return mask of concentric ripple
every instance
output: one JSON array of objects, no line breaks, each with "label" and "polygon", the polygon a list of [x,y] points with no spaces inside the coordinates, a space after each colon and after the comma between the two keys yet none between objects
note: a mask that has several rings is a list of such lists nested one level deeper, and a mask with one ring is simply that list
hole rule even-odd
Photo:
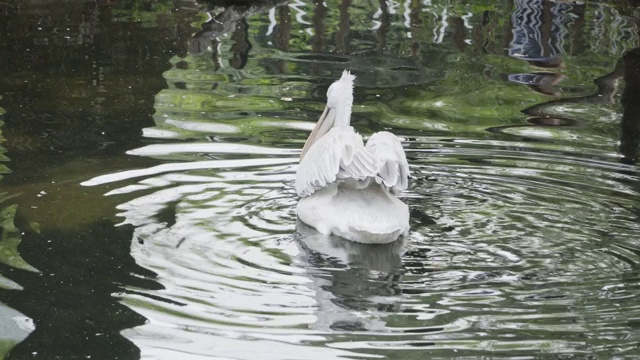
[{"label": "concentric ripple", "polygon": [[[619,125],[624,109],[614,102],[603,104],[599,96],[589,97],[596,76],[571,64],[593,61],[588,56],[568,58],[566,64],[535,76],[570,82],[569,94],[583,96],[570,106],[554,98],[563,90],[543,91],[528,83],[513,83],[507,75],[534,71],[519,57],[504,58],[501,52],[469,56],[459,47],[477,40],[442,42],[455,18],[480,37],[499,16],[486,12],[483,16],[444,5],[425,6],[421,13],[388,1],[388,8],[353,6],[351,23],[343,6],[335,14],[320,4],[312,5],[299,1],[238,24],[236,33],[249,26],[256,31],[219,39],[216,49],[175,59],[165,75],[169,87],[156,95],[156,126],[143,132],[152,144],[128,151],[129,155],[158,159],[157,166],[109,174],[87,181],[84,185],[109,186],[108,196],[123,197],[119,209],[124,223],[135,227],[131,251],[139,265],[156,273],[160,291],[128,287],[121,300],[149,320],[147,324],[123,333],[142,349],[143,358],[297,359],[382,358],[390,359],[507,357],[540,358],[638,356],[640,313],[640,172],[619,154]],[[298,152],[323,106],[325,89],[346,66],[358,76],[352,124],[365,135],[385,128],[402,138],[412,170],[410,190],[401,196],[411,208],[411,232],[406,240],[383,246],[369,246],[321,236],[296,220],[293,184]],[[550,2],[566,19],[553,25],[567,27],[593,5]],[[245,68],[234,68],[243,41],[253,45]],[[341,22],[339,33],[327,35],[321,17]],[[583,26],[597,33],[599,18],[591,15]],[[603,31],[624,49],[628,37]],[[614,8],[599,7],[607,17],[624,18]],[[517,25],[536,12],[525,12],[511,20]],[[323,45],[326,39],[336,39],[335,48]],[[518,15],[528,5],[516,0]],[[341,44],[349,33],[351,45]],[[282,36],[291,40],[283,47]]]},{"label": "concentric ripple", "polygon": [[[505,156],[488,156],[481,146],[451,147],[451,143],[425,139],[436,151],[412,151],[411,146],[422,147],[425,143],[409,143],[414,185],[404,198],[412,208],[412,232],[407,240],[384,246],[359,245],[335,238],[327,239],[295,220],[296,197],[292,188],[295,158],[251,158],[258,164],[224,160],[224,171],[213,163],[208,170],[183,170],[180,163],[172,164],[176,168],[111,191],[112,196],[138,195],[119,206],[124,222],[136,227],[131,251],[140,265],[157,273],[164,290],[153,291],[131,288],[122,300],[150,320],[146,326],[124,332],[151,358],[166,358],[187,352],[196,357],[254,358],[256,345],[272,359],[364,358],[368,356],[403,357],[427,349],[435,356],[492,354],[497,355],[623,353],[635,352],[633,330],[640,315],[638,304],[640,249],[631,235],[639,230],[636,207],[637,173],[626,165],[558,155],[537,154],[549,161],[537,160],[534,148],[518,156],[496,146],[490,150]],[[516,162],[505,166],[506,159]]]}]

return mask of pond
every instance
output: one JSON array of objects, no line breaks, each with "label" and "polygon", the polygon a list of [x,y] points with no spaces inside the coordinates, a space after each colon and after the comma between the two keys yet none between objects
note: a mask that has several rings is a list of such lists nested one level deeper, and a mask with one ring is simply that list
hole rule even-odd
[{"label": "pond", "polygon": [[[0,359],[223,359],[624,358],[640,357],[640,170],[640,9],[634,1],[458,0],[262,0],[236,6],[224,1],[197,3],[191,0],[103,1],[67,0],[56,2],[6,0],[0,3],[0,109],[1,127]],[[401,138],[411,169],[410,188],[399,196],[410,208],[410,232],[405,239],[386,245],[364,245],[322,236],[296,221],[294,178],[302,145],[324,108],[327,88],[347,68],[356,75],[352,124],[365,137],[384,129]]]}]

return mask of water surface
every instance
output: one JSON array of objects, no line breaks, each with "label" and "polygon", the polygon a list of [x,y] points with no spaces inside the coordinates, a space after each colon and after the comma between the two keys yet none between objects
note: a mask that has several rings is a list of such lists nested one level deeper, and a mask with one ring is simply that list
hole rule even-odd
[{"label": "water surface", "polygon": [[[9,359],[30,356],[173,359],[479,358],[638,357],[640,275],[638,138],[640,56],[636,9],[630,4],[517,1],[468,3],[455,1],[357,2],[275,2],[251,8],[209,8],[186,1],[160,2],[149,5],[73,2],[82,25],[50,20],[48,35],[34,36],[44,17],[38,8],[11,7],[2,15],[16,17],[2,43],[25,48],[4,59],[8,84],[1,87],[7,166],[3,248],[0,299],[16,326],[0,329]],[[405,240],[382,246],[369,246],[321,236],[296,221],[293,181],[300,149],[324,105],[326,89],[346,67],[357,75],[352,125],[365,136],[384,129],[401,137],[412,171],[410,189],[400,197],[411,209],[411,232]],[[53,49],[53,60],[27,60],[28,48],[43,58]]]}]

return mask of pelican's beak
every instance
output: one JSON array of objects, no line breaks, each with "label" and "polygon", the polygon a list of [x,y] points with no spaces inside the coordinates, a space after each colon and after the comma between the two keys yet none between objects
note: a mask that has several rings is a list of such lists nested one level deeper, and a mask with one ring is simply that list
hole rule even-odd
[{"label": "pelican's beak", "polygon": [[308,150],[311,148],[313,144],[328,132],[333,126],[335,122],[336,114],[336,109],[326,106],[324,110],[317,123],[315,127],[309,136],[302,150],[300,159],[302,160]]}]

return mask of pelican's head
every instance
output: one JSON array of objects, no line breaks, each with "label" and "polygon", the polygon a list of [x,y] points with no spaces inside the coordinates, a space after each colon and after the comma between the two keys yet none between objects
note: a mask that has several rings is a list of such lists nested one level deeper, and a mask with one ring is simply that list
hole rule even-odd
[{"label": "pelican's head", "polygon": [[327,107],[339,111],[343,111],[347,116],[346,120],[347,120],[346,124],[338,124],[346,126],[349,125],[349,121],[353,102],[353,95],[354,81],[356,77],[346,70],[344,70],[341,78],[333,83],[329,88],[327,92]]},{"label": "pelican's head", "polygon": [[327,92],[327,104],[322,114],[315,127],[308,138],[302,150],[301,160],[314,143],[330,130],[333,126],[349,126],[353,100],[353,91],[355,76],[348,71],[344,70],[340,79],[334,82],[329,88]]}]

